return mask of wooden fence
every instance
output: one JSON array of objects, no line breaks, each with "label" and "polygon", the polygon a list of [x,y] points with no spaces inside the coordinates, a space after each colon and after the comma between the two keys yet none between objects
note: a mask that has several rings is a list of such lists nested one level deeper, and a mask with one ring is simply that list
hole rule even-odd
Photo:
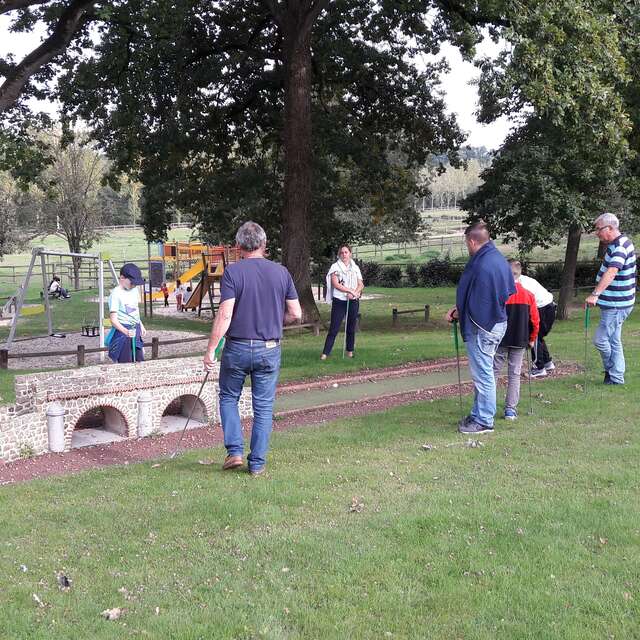
[{"label": "wooden fence", "polygon": [[[108,347],[88,347],[81,344],[74,350],[61,350],[38,352],[11,352],[6,349],[0,349],[0,369],[8,369],[9,359],[33,358],[41,358],[67,356],[76,356],[77,366],[85,366],[86,354],[108,352]],[[160,347],[169,345],[184,344],[208,340],[210,335],[203,335],[194,337],[166,340],[161,340],[154,336],[151,341],[151,360],[160,359]],[[284,331],[303,329],[310,329],[315,335],[319,335],[320,329],[320,322],[284,326]]]}]

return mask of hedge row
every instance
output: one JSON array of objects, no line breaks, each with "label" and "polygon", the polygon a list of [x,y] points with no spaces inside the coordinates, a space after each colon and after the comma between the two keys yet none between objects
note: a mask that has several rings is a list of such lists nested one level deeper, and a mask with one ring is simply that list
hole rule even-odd
[{"label": "hedge row", "polygon": [[[418,265],[411,263],[407,265],[404,271],[401,266],[386,265],[375,262],[358,261],[366,285],[386,287],[432,287],[457,285],[465,265],[445,258],[443,259],[434,259]],[[525,269],[527,274],[537,279],[548,289],[560,289],[563,263],[548,263],[541,265],[533,265]],[[598,261],[588,263],[578,263],[576,271],[575,286],[587,286],[592,285],[599,266]]]}]

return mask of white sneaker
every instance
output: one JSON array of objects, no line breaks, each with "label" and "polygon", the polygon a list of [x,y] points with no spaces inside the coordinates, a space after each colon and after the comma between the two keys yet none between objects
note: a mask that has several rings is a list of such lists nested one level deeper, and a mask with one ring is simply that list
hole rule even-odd
[{"label": "white sneaker", "polygon": [[553,371],[556,369],[555,364],[551,361],[550,361],[544,365],[544,369],[549,372],[549,371]]}]

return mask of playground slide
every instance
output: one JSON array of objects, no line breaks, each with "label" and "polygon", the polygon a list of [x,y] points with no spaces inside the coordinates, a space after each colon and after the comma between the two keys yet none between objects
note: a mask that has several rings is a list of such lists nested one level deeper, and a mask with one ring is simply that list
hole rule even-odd
[{"label": "playground slide", "polygon": [[[201,260],[195,264],[189,269],[178,277],[182,282],[188,282],[200,274],[204,270],[204,266]],[[163,300],[164,296],[162,292],[156,292],[152,294],[152,300]],[[167,284],[169,292],[173,292],[175,288],[175,283]]]},{"label": "playground slide", "polygon": [[207,279],[203,277],[192,292],[190,298],[184,306],[184,308],[189,309],[198,309],[200,302],[200,292],[202,288],[203,282]]}]

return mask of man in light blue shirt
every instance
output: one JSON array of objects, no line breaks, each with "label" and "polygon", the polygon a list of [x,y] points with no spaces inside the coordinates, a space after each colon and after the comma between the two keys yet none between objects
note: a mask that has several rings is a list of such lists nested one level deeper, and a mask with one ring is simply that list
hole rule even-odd
[{"label": "man in light blue shirt", "polygon": [[600,310],[600,323],[595,333],[593,343],[600,353],[605,371],[604,383],[610,385],[624,385],[625,362],[621,336],[623,323],[634,308],[637,282],[636,258],[634,246],[631,239],[619,231],[619,219],[611,213],[604,213],[595,220],[594,230],[600,241],[608,244],[602,263],[596,278],[596,287],[586,299],[587,306],[598,306]]}]

